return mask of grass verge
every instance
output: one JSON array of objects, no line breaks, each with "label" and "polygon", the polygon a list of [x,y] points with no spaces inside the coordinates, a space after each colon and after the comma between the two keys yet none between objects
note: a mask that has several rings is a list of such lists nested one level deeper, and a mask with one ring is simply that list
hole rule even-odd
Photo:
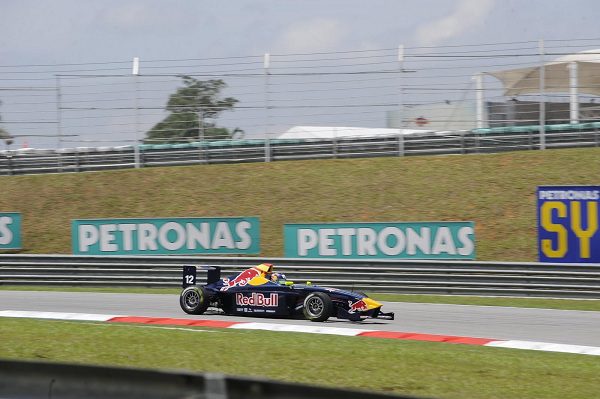
[{"label": "grass verge", "polygon": [[281,257],[284,247],[282,228],[287,223],[447,221],[462,220],[475,222],[477,259],[500,261],[535,261],[537,257],[536,228],[536,189],[538,185],[598,184],[597,174],[589,171],[600,170],[600,148],[576,148],[541,151],[524,151],[482,155],[450,156],[390,157],[362,159],[322,160],[152,168],[71,174],[12,176],[0,176],[0,210],[22,212],[24,253],[71,253],[71,219],[115,218],[257,216],[261,224],[261,257]]},{"label": "grass verge", "polygon": [[389,340],[361,337],[336,337],[309,334],[187,328],[183,329],[170,329],[154,326],[12,319],[4,319],[0,325],[0,357],[4,358],[166,369],[182,369],[203,372],[218,372],[233,375],[256,376],[278,380],[442,398],[521,398],[595,398],[600,390],[600,363],[596,357],[591,356],[551,353],[460,345]]}]

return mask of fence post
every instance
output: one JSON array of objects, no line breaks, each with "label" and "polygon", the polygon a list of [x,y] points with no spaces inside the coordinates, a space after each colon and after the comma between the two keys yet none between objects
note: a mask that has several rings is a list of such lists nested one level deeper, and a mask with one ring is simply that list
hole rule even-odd
[{"label": "fence post", "polygon": [[333,137],[332,144],[332,148],[333,158],[336,159],[337,159],[338,155],[338,148],[337,141],[337,137]]},{"label": "fence post", "polygon": [[9,176],[14,174],[13,171],[12,159],[12,155],[9,151],[7,154],[7,166]]},{"label": "fence post", "polygon": [[484,121],[484,96],[483,77],[483,73],[477,73],[473,78],[476,82],[476,128],[483,128],[485,124]]},{"label": "fence post", "polygon": [[402,129],[399,129],[398,140],[398,156],[405,156],[405,147],[404,136],[402,133]]},{"label": "fence post", "polygon": [[134,162],[135,168],[140,168],[139,139],[139,128],[140,124],[139,105],[139,58],[134,56],[133,60],[132,75],[134,76],[135,88],[135,130],[134,153]]},{"label": "fence post", "polygon": [[[56,100],[57,122],[57,128],[58,150],[62,149],[62,131],[61,110],[61,106],[62,98],[61,91],[60,76],[56,74]],[[58,171],[63,173],[62,162],[62,157],[60,153],[56,152],[58,163]]]},{"label": "fence post", "polygon": [[399,124],[398,128],[403,130],[404,125],[403,121],[404,117],[404,100],[403,96],[404,92],[403,86],[404,60],[404,45],[399,45],[398,50],[398,109],[399,115],[398,120]]},{"label": "fence post", "polygon": [[568,65],[570,84],[570,123],[573,124],[579,123],[578,85],[578,66],[577,62],[570,62]]},{"label": "fence post", "polygon": [[540,63],[539,80],[540,103],[539,110],[539,134],[540,150],[544,150],[546,147],[546,139],[545,128],[546,120],[545,116],[546,112],[545,105],[545,63],[544,56],[545,52],[544,45],[544,41],[540,39],[539,46]]},{"label": "fence post", "polygon": [[265,52],[264,57],[264,74],[265,78],[264,83],[265,84],[264,91],[264,99],[265,135],[266,139],[265,144],[265,162],[270,162],[271,160],[270,135],[268,103],[269,105],[269,79],[270,71],[269,73],[270,61],[270,54]]}]

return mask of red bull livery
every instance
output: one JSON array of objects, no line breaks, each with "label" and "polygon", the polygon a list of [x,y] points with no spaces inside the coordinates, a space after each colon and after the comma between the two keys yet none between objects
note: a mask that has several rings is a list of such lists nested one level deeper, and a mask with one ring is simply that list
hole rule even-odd
[{"label": "red bull livery", "polygon": [[362,293],[314,285],[308,282],[304,284],[295,284],[287,279],[283,273],[273,273],[273,265],[264,263],[244,270],[232,276],[221,278],[221,267],[211,266],[202,267],[207,271],[207,281],[205,285],[196,285],[197,268],[193,266],[184,266],[183,279],[183,290],[180,296],[180,306],[188,314],[202,314],[210,307],[232,315],[242,315],[276,317],[303,317],[312,321],[324,321],[331,317],[359,321],[369,318],[394,319],[394,313],[385,313],[381,310],[382,304]]},{"label": "red bull livery", "polygon": [[255,277],[260,276],[260,271],[254,268],[249,269],[245,270],[241,273],[232,279],[226,278],[222,280],[224,284],[220,291],[226,291],[230,288],[238,286],[242,287],[246,285],[249,281]]},{"label": "red bull livery", "polygon": [[350,299],[348,302],[349,304],[349,308],[348,312],[350,313],[354,313],[368,310],[368,306],[364,300],[362,299],[361,299],[353,303]]}]

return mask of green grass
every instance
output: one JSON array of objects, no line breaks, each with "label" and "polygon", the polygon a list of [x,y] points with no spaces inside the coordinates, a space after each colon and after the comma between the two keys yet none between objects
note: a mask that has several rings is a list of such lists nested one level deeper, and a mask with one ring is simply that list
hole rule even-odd
[{"label": "green grass", "polygon": [[11,319],[4,319],[0,325],[0,358],[35,360],[166,369],[182,369],[203,372],[219,372],[231,375],[255,376],[278,380],[451,399],[502,398],[538,399],[549,398],[596,398],[600,388],[600,362],[593,356],[564,354],[447,344],[390,340],[361,337],[344,337],[310,334],[186,328],[182,330],[165,329],[157,326],[147,326]]},{"label": "green grass", "polygon": [[24,253],[71,253],[70,220],[90,218],[257,216],[261,219],[261,255],[271,257],[283,256],[283,225],[287,223],[320,222],[450,221],[466,220],[475,222],[477,259],[501,261],[535,261],[537,257],[535,192],[538,185],[598,184],[596,171],[600,170],[600,148],[516,152],[486,155],[325,160],[156,168],[59,175],[21,176],[0,176],[0,210],[22,212]]},{"label": "green grass", "polygon": [[[455,296],[423,295],[407,294],[408,295],[396,294],[368,293],[370,297],[380,301],[426,303],[454,304],[487,306],[498,306],[571,310],[600,311],[600,300],[553,299],[539,298],[495,297]],[[177,288],[154,288],[120,287],[84,287],[62,286],[8,286],[0,285],[0,290],[37,291],[82,292],[132,293],[153,294],[178,294],[182,291]]]}]

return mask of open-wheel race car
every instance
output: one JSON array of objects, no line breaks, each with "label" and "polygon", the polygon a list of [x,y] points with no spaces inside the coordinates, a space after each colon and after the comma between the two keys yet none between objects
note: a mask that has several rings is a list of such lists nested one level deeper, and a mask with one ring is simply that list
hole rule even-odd
[{"label": "open-wheel race car", "polygon": [[273,264],[263,263],[232,276],[221,278],[221,268],[216,266],[207,266],[207,284],[202,286],[196,284],[197,266],[183,266],[183,290],[180,296],[180,306],[188,314],[201,315],[210,307],[222,310],[225,314],[270,317],[304,317],[309,320],[317,322],[325,321],[330,317],[359,321],[370,318],[394,319],[394,312],[385,313],[381,311],[382,304],[362,293],[314,285],[309,282],[305,284],[296,284],[287,280],[283,274],[273,272]]}]

